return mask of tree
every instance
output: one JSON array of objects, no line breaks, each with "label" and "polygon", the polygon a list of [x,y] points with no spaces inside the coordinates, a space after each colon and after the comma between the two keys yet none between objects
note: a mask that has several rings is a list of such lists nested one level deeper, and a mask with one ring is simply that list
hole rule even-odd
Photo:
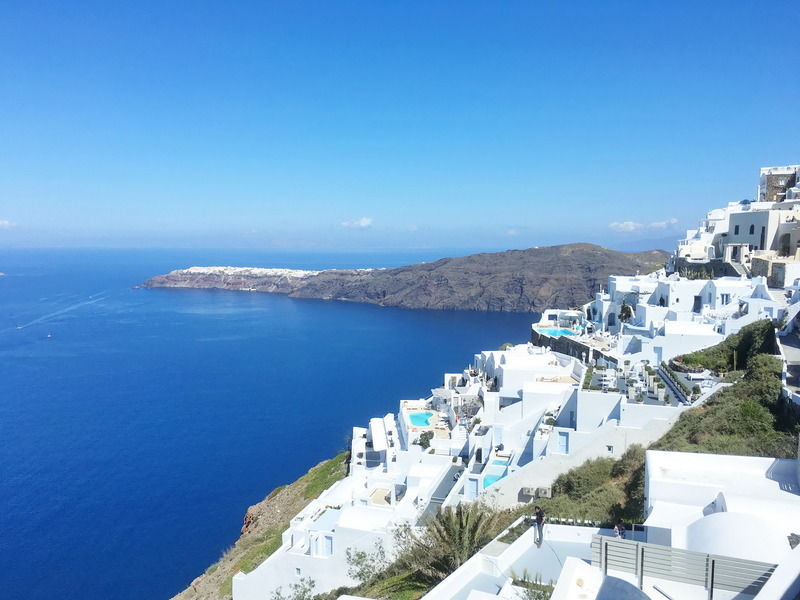
[{"label": "tree", "polygon": [[282,587],[278,587],[271,595],[270,600],[311,600],[314,596],[313,591],[316,586],[315,582],[310,578],[302,578],[296,583],[289,585],[290,591],[288,595],[283,594]]},{"label": "tree", "polygon": [[430,446],[430,442],[434,435],[433,431],[428,430],[421,433],[418,439],[413,443],[418,445],[427,450]]},{"label": "tree", "polygon": [[624,323],[629,321],[633,316],[633,312],[631,306],[624,302],[620,308],[620,312],[618,316],[619,320]]},{"label": "tree", "polygon": [[346,558],[348,566],[347,575],[363,584],[368,583],[375,579],[388,565],[383,544],[377,540],[375,547],[375,551],[371,553],[359,550],[355,551],[350,548],[346,548]]},{"label": "tree", "polygon": [[417,572],[424,578],[431,582],[441,581],[460,566],[493,538],[498,520],[498,513],[478,502],[445,508],[426,521],[423,530],[419,533],[414,532],[408,525],[400,526],[395,533],[399,565],[410,570]]}]

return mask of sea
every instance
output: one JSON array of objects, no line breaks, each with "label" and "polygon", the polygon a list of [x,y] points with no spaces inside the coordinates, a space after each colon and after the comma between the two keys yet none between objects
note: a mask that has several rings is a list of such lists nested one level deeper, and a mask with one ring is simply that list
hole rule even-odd
[{"label": "sea", "polygon": [[118,600],[166,599],[181,591],[237,540],[246,508],[346,447],[352,427],[397,409],[398,400],[425,397],[442,382],[443,373],[461,371],[478,351],[526,341],[535,315],[453,311],[408,310],[334,301],[304,300],[253,292],[134,288],[148,277],[192,265],[237,265],[307,269],[397,266],[440,258],[444,252],[338,254],[217,250],[2,249],[0,257],[0,371],[0,597],[5,599]]}]

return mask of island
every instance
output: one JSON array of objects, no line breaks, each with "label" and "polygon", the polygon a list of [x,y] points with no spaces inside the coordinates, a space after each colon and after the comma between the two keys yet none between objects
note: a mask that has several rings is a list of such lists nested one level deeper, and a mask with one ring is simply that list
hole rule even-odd
[{"label": "island", "polygon": [[217,289],[284,294],[294,298],[302,298],[349,301],[413,309],[459,310],[512,312],[539,312],[555,306],[578,306],[594,295],[611,274],[629,275],[651,272],[663,266],[670,254],[662,250],[629,253],[616,251],[588,243],[569,244],[445,258],[432,262],[387,269],[331,269],[318,271],[228,266],[195,266],[152,277],[143,283],[144,288],[174,288]]}]

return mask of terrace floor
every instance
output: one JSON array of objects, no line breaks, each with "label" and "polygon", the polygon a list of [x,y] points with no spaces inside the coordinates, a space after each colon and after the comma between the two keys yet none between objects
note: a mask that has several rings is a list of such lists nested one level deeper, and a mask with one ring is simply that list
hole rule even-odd
[{"label": "terrace floor", "polygon": [[565,561],[567,557],[575,557],[591,562],[591,548],[589,544],[563,541],[549,541],[545,533],[545,539],[541,546],[533,545],[513,563],[508,574],[512,572],[518,577],[528,576],[530,580],[537,580],[546,584],[555,583],[558,579]]},{"label": "terrace floor", "polygon": [[390,490],[383,488],[376,488],[370,496],[370,499],[373,504],[386,506],[390,505],[389,499],[390,495]]}]

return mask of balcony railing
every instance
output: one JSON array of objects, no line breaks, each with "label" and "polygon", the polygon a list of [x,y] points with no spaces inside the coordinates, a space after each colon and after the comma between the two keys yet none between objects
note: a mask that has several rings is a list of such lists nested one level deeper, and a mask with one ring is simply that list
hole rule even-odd
[{"label": "balcony railing", "polygon": [[777,567],[773,564],[690,551],[654,544],[596,535],[592,537],[592,565],[600,568],[605,575],[609,570],[635,574],[640,590],[643,586],[645,577],[699,586],[707,590],[707,599],[713,600],[715,589],[754,596],[759,592]]}]

